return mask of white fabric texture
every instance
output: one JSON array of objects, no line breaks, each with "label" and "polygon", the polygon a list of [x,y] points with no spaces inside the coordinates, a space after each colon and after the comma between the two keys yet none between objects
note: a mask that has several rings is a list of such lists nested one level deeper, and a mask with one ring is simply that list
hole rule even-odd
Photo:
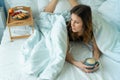
[{"label": "white fabric texture", "polygon": [[[120,41],[119,34],[120,28],[118,28],[119,26],[119,15],[117,11],[117,10],[119,6],[120,5],[118,5],[120,1],[114,0],[78,0],[80,3],[87,4],[92,6],[92,10],[96,10],[100,6],[99,10],[102,9],[100,12],[102,12],[103,9],[105,9],[109,10],[107,14],[105,10],[105,15],[104,14],[96,15],[93,14],[94,32],[95,37],[97,41],[98,46],[103,54],[101,58],[100,59],[100,68],[97,72],[93,73],[86,73],[82,72],[82,70],[69,63],[65,62],[64,64],[64,66],[62,62],[60,65],[63,65],[63,67],[56,65],[58,72],[55,72],[55,69],[50,69],[49,67],[44,67],[48,65],[47,64],[43,64],[50,60],[50,58],[48,58],[49,55],[42,54],[42,52],[45,53],[49,54],[47,49],[46,48],[47,46],[52,53],[52,51],[49,46],[50,44],[46,46],[45,45],[45,37],[40,36],[42,35],[46,35],[47,34],[47,30],[51,29],[51,28],[47,26],[52,26],[50,25],[46,26],[42,26],[45,28],[38,27],[42,29],[36,30],[33,36],[26,41],[25,39],[15,40],[14,42],[10,42],[9,37],[8,30],[4,32],[4,37],[3,35],[2,43],[0,46],[0,80],[41,80],[41,78],[45,78],[44,77],[48,79],[48,77],[51,78],[57,76],[57,78],[55,80],[86,80],[118,80],[120,79],[119,75],[120,71],[119,66],[120,68],[120,54],[119,56],[120,50]],[[83,60],[88,57],[90,57],[92,56],[90,51],[89,50],[84,44],[74,43],[72,44],[71,45],[71,53],[76,60]],[[36,3],[32,0],[32,3],[26,0],[27,1],[20,1],[12,0],[14,1],[8,0],[6,1],[12,4],[8,4],[8,6],[24,5],[29,6],[34,6],[32,7],[34,15],[39,14],[38,11],[39,11],[37,5],[37,0],[35,0],[36,2]],[[25,59],[26,60],[30,59],[29,57],[32,55],[31,59],[34,59],[29,61],[28,60],[28,64],[32,62],[33,64],[31,65],[27,65],[28,67],[22,71],[23,65],[23,57],[21,57],[20,48],[24,41],[28,42],[28,44],[24,45],[30,48],[24,48],[25,52],[24,55],[26,56]],[[39,78],[34,76],[34,75],[28,75],[24,73],[25,71],[28,73],[32,73],[36,71],[36,74],[40,73],[46,68],[46,70],[45,71]],[[43,62],[42,67],[41,70],[37,70],[40,69],[35,67],[40,67],[41,67],[41,65],[39,66],[39,64],[35,63],[37,60],[42,60]],[[44,8],[44,3],[46,5],[48,2],[49,1],[47,0],[39,0],[42,1],[44,2],[43,5],[41,1],[41,3],[39,2],[38,4],[42,10],[40,4],[42,4]],[[111,1],[110,3],[112,6],[116,6],[117,8],[115,8],[115,13],[113,10],[114,7],[109,6],[106,2],[108,2]],[[39,30],[43,30],[41,31],[45,33],[40,34],[39,35]],[[66,3],[60,3],[59,3],[59,7]],[[35,52],[40,51],[41,51],[41,54],[38,54]],[[57,33],[58,29],[56,28],[54,28],[53,31],[56,30]],[[52,19],[50,16],[48,22]],[[31,48],[32,50],[34,45],[34,50],[32,52]],[[48,17],[44,16],[44,20],[45,19]],[[43,21],[47,24],[48,24],[47,21]],[[41,40],[38,44],[37,42],[41,39]],[[52,73],[49,71],[53,70],[53,73]],[[68,6],[69,5],[64,5],[64,7]],[[40,56],[42,56],[41,58],[37,58]],[[54,75],[48,75],[49,74],[47,73],[52,74]],[[112,20],[113,22],[114,23],[110,23]],[[29,54],[30,52],[33,53],[33,54]],[[112,12],[109,12],[111,10],[112,8]],[[113,15],[109,14],[110,13],[114,14]],[[57,13],[57,9],[56,7],[56,11]],[[38,19],[38,23],[39,25],[39,21]],[[49,44],[49,40],[47,40]],[[35,43],[36,44],[38,45],[35,46]],[[34,55],[34,52],[35,53],[37,54]],[[62,0],[61,0],[61,2],[64,1]],[[106,1],[105,3],[102,2]],[[40,23],[43,25],[45,24]],[[54,44],[51,45],[55,45],[55,42]],[[45,2],[44,1],[48,1],[47,2]],[[64,9],[65,8],[61,9],[64,10]],[[55,24],[55,25],[59,26],[56,24]],[[117,26],[115,25],[116,23],[117,25]],[[53,33],[52,33],[52,34],[56,35]],[[42,45],[39,44],[43,43],[42,44]],[[36,61],[34,60],[35,58],[36,60]],[[98,14],[100,13],[95,13]],[[106,21],[111,21],[109,22]],[[55,36],[50,36],[53,37]],[[62,47],[63,48],[66,46]],[[60,56],[63,57],[65,56]],[[34,67],[31,66],[33,65]]]},{"label": "white fabric texture", "polygon": [[42,12],[45,8],[45,7],[49,2],[49,0],[37,0],[37,4],[36,4],[38,7],[38,13]]},{"label": "white fabric texture", "polygon": [[95,15],[93,12],[93,22],[94,26],[93,27],[94,31],[94,35],[98,46],[100,50],[101,50],[104,55],[106,55],[112,59],[116,61],[120,62],[120,55],[119,57],[120,49],[120,38],[118,36],[120,35],[119,31],[118,31],[116,26],[112,24],[111,24],[104,19],[101,14],[100,14],[96,12]]},{"label": "white fabric texture", "polygon": [[[117,26],[120,32],[120,27],[119,26],[120,26],[120,10],[119,9],[120,8],[120,1],[119,0],[107,0],[98,9],[99,12],[102,14],[107,21],[114,24],[114,23],[117,24],[116,26]],[[118,25],[118,26],[117,25]]]},{"label": "white fabric texture", "polygon": [[66,28],[65,19],[60,15],[47,13],[43,12],[40,16],[38,22],[38,29],[36,29],[34,35],[33,35],[27,40],[23,46],[21,51],[25,57],[25,67],[26,73],[38,76],[40,75],[40,78],[43,79],[47,79],[54,80],[61,70],[65,61],[65,59],[67,48],[67,32]]},{"label": "white fabric texture", "polygon": [[[8,28],[6,32],[6,29],[2,41],[8,41],[5,44],[0,45],[0,80],[41,80],[41,79],[36,77],[32,75],[28,75],[23,72],[25,71],[22,71],[23,65],[23,60],[21,56],[20,49],[21,45],[23,45],[23,42],[27,40],[16,40],[13,42],[11,42],[6,39],[9,39],[7,35],[8,33]],[[61,71],[55,80],[88,80],[119,80],[120,78],[119,76],[120,70],[119,71],[120,63],[115,60],[114,61],[112,56],[114,56],[113,53],[111,57],[107,57],[111,55],[112,54],[107,53],[108,56],[104,55],[106,54],[104,52],[100,60],[100,68],[97,72],[93,73],[86,73],[82,72],[82,70],[69,63],[65,62],[63,67]],[[71,48],[70,50],[72,54],[76,60],[83,60],[88,57],[90,57],[92,56],[90,50],[83,44],[77,43],[73,43],[71,44]],[[99,34],[102,29],[102,27],[104,28],[106,27],[103,27],[101,21],[99,23],[99,20],[93,19],[94,24],[96,24],[95,29]],[[105,43],[101,43],[102,47],[103,45],[102,44],[107,44]],[[105,38],[106,40],[106,36],[105,34]],[[36,40],[40,40],[38,39],[40,38],[36,39]],[[41,48],[43,47],[44,49],[43,45]],[[109,29],[104,29],[107,30]],[[95,17],[97,17],[96,15]],[[108,26],[107,28],[109,28]],[[97,35],[99,35],[98,33]],[[33,41],[35,42],[37,41]],[[100,26],[97,26],[98,25]],[[118,48],[119,50],[119,47]]]},{"label": "white fabric texture", "polygon": [[[14,42],[1,45],[0,46],[0,80],[40,80],[37,77],[30,75],[25,74],[22,70],[23,66],[22,68],[23,63],[22,60],[21,53],[18,52],[20,52],[20,48],[23,43],[23,41],[26,41],[24,40],[15,40]],[[84,80],[82,79],[87,80],[118,80],[120,79],[119,72],[120,74],[119,66],[120,68],[120,63],[114,62],[116,61],[111,60],[111,58],[107,57],[104,55],[103,55],[100,60],[101,66],[99,70],[100,71],[98,71],[94,73],[85,73],[81,71],[82,70],[78,68],[67,62],[65,62],[63,68],[58,77],[56,80]],[[73,52],[71,52],[75,59],[80,60],[84,59],[86,55],[86,57],[92,56],[87,52],[89,52],[89,50],[84,44],[84,47],[82,43],[82,45],[80,45],[76,43],[77,44],[72,44],[71,47],[71,51]],[[4,38],[5,40],[5,36],[7,40],[7,37],[4,34]],[[85,52],[82,54],[80,53]]]},{"label": "white fabric texture", "polygon": [[101,7],[102,2],[103,4],[105,0],[76,0],[81,4],[85,4],[90,6],[93,11],[97,11],[99,7],[100,5]]}]

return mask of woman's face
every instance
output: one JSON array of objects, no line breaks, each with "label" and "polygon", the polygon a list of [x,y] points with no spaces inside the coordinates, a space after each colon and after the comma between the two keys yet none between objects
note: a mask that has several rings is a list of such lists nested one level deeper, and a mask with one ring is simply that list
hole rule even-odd
[{"label": "woman's face", "polygon": [[78,33],[78,35],[82,35],[83,31],[83,23],[82,19],[78,16],[76,14],[72,13],[71,16],[71,25],[72,31]]}]

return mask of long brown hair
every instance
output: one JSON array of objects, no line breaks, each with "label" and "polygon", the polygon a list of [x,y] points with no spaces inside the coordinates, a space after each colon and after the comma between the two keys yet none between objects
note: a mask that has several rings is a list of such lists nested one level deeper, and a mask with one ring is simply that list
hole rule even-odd
[{"label": "long brown hair", "polygon": [[93,35],[92,24],[92,17],[91,8],[89,6],[85,5],[78,5],[74,7],[73,7],[71,11],[70,12],[72,15],[74,13],[75,14],[81,18],[83,22],[83,25],[84,31],[82,36],[78,36],[77,33],[72,32],[71,25],[71,21],[69,22],[67,27],[68,31],[69,40],[72,41],[81,40],[85,43],[87,43],[92,40]]}]

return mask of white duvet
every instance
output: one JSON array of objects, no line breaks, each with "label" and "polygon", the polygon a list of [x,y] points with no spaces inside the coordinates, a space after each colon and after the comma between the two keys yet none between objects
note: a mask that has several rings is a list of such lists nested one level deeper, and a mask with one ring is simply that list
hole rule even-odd
[{"label": "white duvet", "polygon": [[[61,77],[57,76],[60,74],[61,69],[64,69],[64,66],[72,65],[68,63],[64,63],[66,64],[63,66],[65,59],[67,48],[67,34],[65,20],[66,20],[65,13],[63,14],[54,14],[48,13],[42,12],[44,13],[41,13],[39,18],[37,21],[37,27],[35,32],[34,35],[25,42],[25,45],[23,45],[22,52],[25,57],[26,62],[25,63],[25,71],[29,74],[35,75],[38,76],[38,80],[44,79],[53,80],[60,80],[65,79],[62,74],[62,76]],[[116,28],[115,29],[113,25],[109,25],[107,21],[106,21],[97,13],[93,13],[93,22],[94,26],[93,26],[95,38],[98,46],[102,53],[108,57],[112,58],[110,59],[112,60],[119,63],[120,59],[119,55],[120,51],[120,38],[118,37],[119,33]],[[74,57],[79,60],[83,60],[88,57],[93,57],[89,54],[92,54],[86,46],[85,48],[85,45],[80,43],[76,43],[74,50],[72,47],[71,52],[72,53],[73,53]],[[94,80],[98,79],[100,80],[104,80],[104,75],[103,77],[104,70],[101,63],[100,68],[97,72],[91,74],[87,74],[83,72],[80,70],[78,74],[82,75],[82,77],[78,77],[78,79],[77,80],[85,79],[88,80]],[[68,73],[64,72],[65,75],[68,75],[66,74]],[[68,14],[69,16],[68,12],[66,15]],[[69,76],[70,80],[71,78]],[[74,80],[76,78],[72,79]],[[67,18],[68,20],[68,15]],[[78,50],[75,49],[77,48]],[[69,75],[71,74],[70,72]],[[73,50],[74,52],[72,52]],[[68,78],[66,79],[67,80]]]},{"label": "white duvet", "polygon": [[[21,44],[23,44],[24,39],[19,41],[15,41],[12,43],[5,46],[6,45],[1,45],[0,48],[0,80],[37,80],[38,78],[34,76],[26,74],[25,74],[23,70],[22,71],[23,65],[21,55],[19,52]],[[78,68],[67,62],[65,62],[63,67],[61,71],[56,80],[84,80],[82,79],[87,80],[118,80],[120,79],[119,75],[120,71],[119,66],[120,68],[120,63],[114,62],[116,61],[110,60],[112,59],[104,55],[102,55],[102,57],[100,59],[100,64],[101,64],[100,68],[97,72],[93,73],[85,73],[83,72]],[[74,54],[72,54],[75,58],[79,60],[81,58],[81,59],[83,58],[84,54],[81,55],[81,51],[85,53],[85,52],[81,50],[86,50],[88,52],[90,51],[85,47],[87,46],[82,46],[77,44],[73,44],[71,45],[72,49],[71,47],[72,52],[76,53]],[[92,56],[86,53],[85,56],[87,55],[87,57]],[[81,56],[83,56],[81,57],[77,57],[79,56],[77,55]],[[78,53],[79,51],[80,53]]]}]

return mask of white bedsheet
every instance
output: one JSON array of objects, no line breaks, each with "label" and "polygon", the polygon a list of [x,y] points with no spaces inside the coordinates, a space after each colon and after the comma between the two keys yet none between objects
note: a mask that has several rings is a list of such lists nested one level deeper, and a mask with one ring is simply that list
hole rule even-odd
[{"label": "white bedsheet", "polygon": [[[28,74],[23,73],[22,68],[22,57],[20,53],[19,54],[21,46],[23,43],[25,39],[14,40],[13,42],[10,42],[8,38],[7,31],[5,31],[2,41],[3,42],[1,46],[0,44],[0,80],[37,80],[37,78],[31,75],[26,75]],[[100,60],[101,66],[100,64],[100,68],[97,72],[93,73],[85,73],[83,72],[78,68],[67,62],[66,61],[62,70],[57,79],[58,80],[119,80],[120,78],[119,76],[120,72],[120,68],[119,70],[120,64],[120,63],[118,63],[103,55]],[[80,47],[83,50],[89,51],[84,45],[83,47],[77,44],[73,44],[71,48],[71,51],[74,52],[73,56],[78,60],[79,60],[83,58],[85,57],[83,56],[88,56],[88,57],[92,55],[87,54],[81,55],[79,52],[83,53],[80,51]],[[82,56],[83,57],[78,57],[78,56]]]},{"label": "white bedsheet", "polygon": [[[36,77],[34,77],[30,75],[24,74],[22,71],[22,60],[20,56],[22,55],[20,53],[19,55],[20,46],[22,42],[23,41],[19,41],[19,45],[15,46],[16,45],[4,45],[0,46],[0,80],[36,80]],[[119,76],[120,72],[120,68],[119,70],[120,64],[117,63],[113,61],[107,57],[106,56],[102,56],[100,60],[102,65],[102,68],[99,68],[103,71],[102,72],[98,72],[100,71],[93,73],[89,74],[87,73],[82,74],[84,73],[81,70],[74,66],[66,62],[65,61],[64,67],[62,71],[57,80],[84,80],[82,79],[87,80],[119,80],[120,78]]]},{"label": "white bedsheet", "polygon": [[19,51],[22,44],[26,39],[23,39],[15,40],[12,42],[10,42],[9,33],[8,34],[8,30],[6,27],[6,31],[5,29],[4,33],[0,47],[0,80],[35,80],[35,77],[34,77],[27,75],[26,75],[23,73],[22,73],[21,69],[22,71],[22,61],[21,57],[22,58],[20,53],[19,52],[21,51]]},{"label": "white bedsheet", "polygon": [[[21,66],[22,62],[21,60],[23,59],[20,59],[20,53],[19,55],[20,46],[22,42],[21,40],[19,43],[19,44],[15,42],[11,44],[5,45],[1,45],[0,48],[0,80],[34,80],[34,78],[31,78],[32,76],[31,77],[27,75],[21,73],[22,71],[21,72],[22,68],[22,64]],[[14,45],[14,44],[18,44],[19,45]]]}]

